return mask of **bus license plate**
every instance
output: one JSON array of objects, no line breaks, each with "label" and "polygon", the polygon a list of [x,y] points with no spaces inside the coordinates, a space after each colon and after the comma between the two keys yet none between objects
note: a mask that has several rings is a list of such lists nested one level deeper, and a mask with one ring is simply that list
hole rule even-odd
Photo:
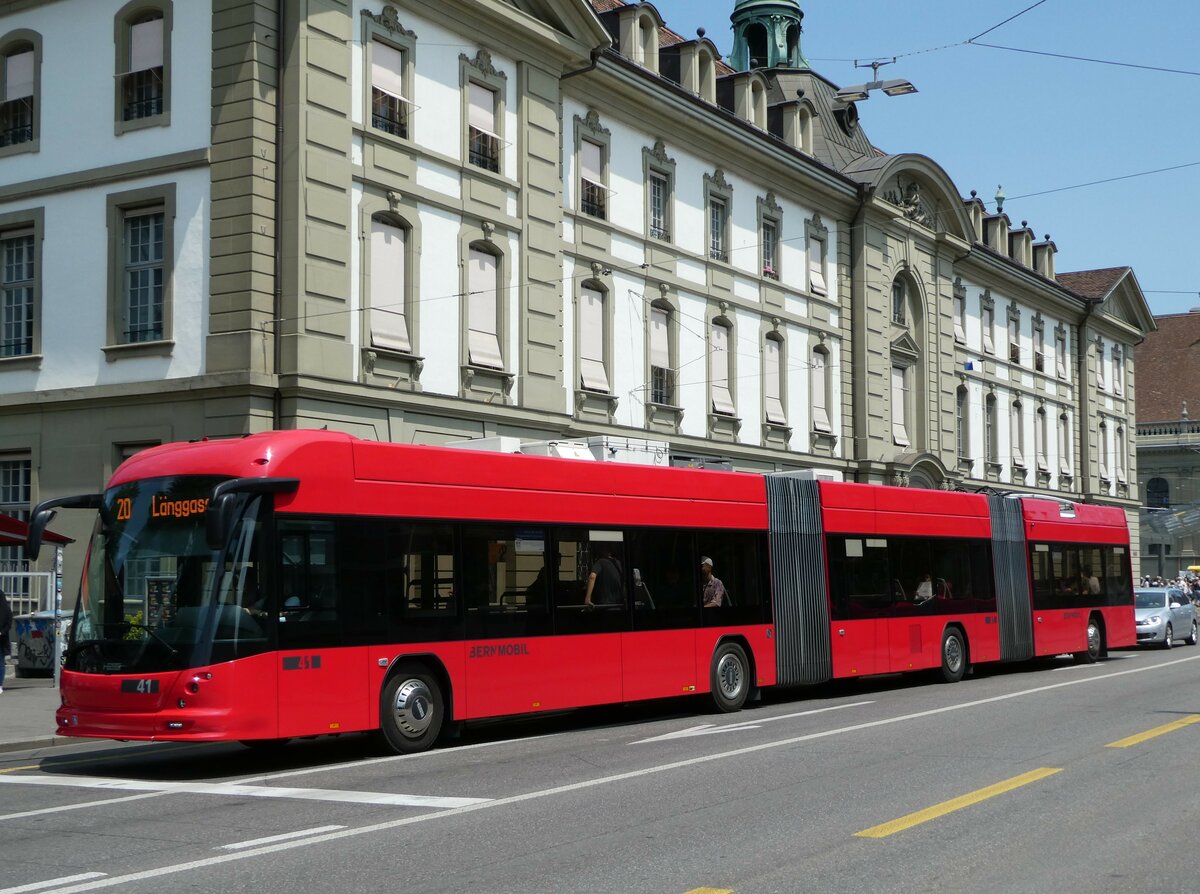
[{"label": "bus license plate", "polygon": [[159,692],[160,681],[156,679],[128,679],[121,682],[121,691],[145,694],[155,694]]}]

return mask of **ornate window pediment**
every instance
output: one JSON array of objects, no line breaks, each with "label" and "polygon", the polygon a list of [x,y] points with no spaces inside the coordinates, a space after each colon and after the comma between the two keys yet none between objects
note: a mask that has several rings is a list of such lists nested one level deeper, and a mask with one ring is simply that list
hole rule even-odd
[{"label": "ornate window pediment", "polygon": [[893,359],[914,363],[920,359],[921,351],[917,343],[908,332],[904,332],[892,341],[890,348]]}]

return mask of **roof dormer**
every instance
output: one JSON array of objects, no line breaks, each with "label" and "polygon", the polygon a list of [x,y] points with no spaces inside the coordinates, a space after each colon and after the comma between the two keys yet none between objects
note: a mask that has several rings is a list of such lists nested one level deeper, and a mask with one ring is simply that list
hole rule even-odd
[{"label": "roof dormer", "polygon": [[1006,214],[1002,212],[990,215],[982,217],[982,240],[985,245],[999,253],[1005,255],[1009,254],[1008,237],[1010,226],[1010,220]]},{"label": "roof dormer", "polygon": [[738,117],[763,130],[768,130],[767,109],[768,83],[762,75],[755,71],[739,71],[720,77],[717,81],[717,100],[719,105],[732,112]]},{"label": "roof dormer", "polygon": [[659,49],[660,73],[679,84],[686,90],[711,103],[716,103],[716,84],[718,65],[721,57],[715,45],[704,34],[704,29],[698,29],[696,39],[673,44]]},{"label": "roof dormer", "polygon": [[1033,267],[1032,247],[1033,233],[1027,222],[1023,220],[1020,228],[1010,229],[1008,236],[1008,254],[1015,261],[1025,267]]},{"label": "roof dormer", "polygon": [[632,3],[609,11],[600,17],[616,40],[617,50],[624,56],[652,72],[659,73],[659,34],[665,23],[652,3]]},{"label": "roof dormer", "polygon": [[1057,251],[1055,243],[1050,239],[1050,235],[1046,234],[1043,242],[1034,243],[1032,247],[1033,257],[1033,267],[1036,272],[1049,279],[1055,279],[1055,255]]}]

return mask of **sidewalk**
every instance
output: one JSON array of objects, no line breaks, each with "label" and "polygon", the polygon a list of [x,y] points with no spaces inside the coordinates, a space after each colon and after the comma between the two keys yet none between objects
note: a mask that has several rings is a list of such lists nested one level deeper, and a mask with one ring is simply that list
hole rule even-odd
[{"label": "sidewalk", "polygon": [[60,703],[59,693],[52,678],[17,678],[11,661],[7,669],[3,692],[0,696],[0,753],[28,748],[35,748],[77,741],[55,736],[55,712]]}]

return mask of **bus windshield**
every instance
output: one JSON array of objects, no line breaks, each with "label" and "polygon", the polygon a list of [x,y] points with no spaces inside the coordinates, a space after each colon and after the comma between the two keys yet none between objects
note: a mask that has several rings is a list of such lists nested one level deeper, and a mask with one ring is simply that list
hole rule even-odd
[{"label": "bus windshield", "polygon": [[204,665],[214,658],[214,640],[265,640],[262,629],[250,613],[257,589],[239,558],[248,556],[256,539],[258,499],[245,501],[224,562],[206,543],[205,512],[212,489],[222,477],[147,478],[110,489],[91,539],[66,658],[67,669],[108,674],[164,671]]}]

